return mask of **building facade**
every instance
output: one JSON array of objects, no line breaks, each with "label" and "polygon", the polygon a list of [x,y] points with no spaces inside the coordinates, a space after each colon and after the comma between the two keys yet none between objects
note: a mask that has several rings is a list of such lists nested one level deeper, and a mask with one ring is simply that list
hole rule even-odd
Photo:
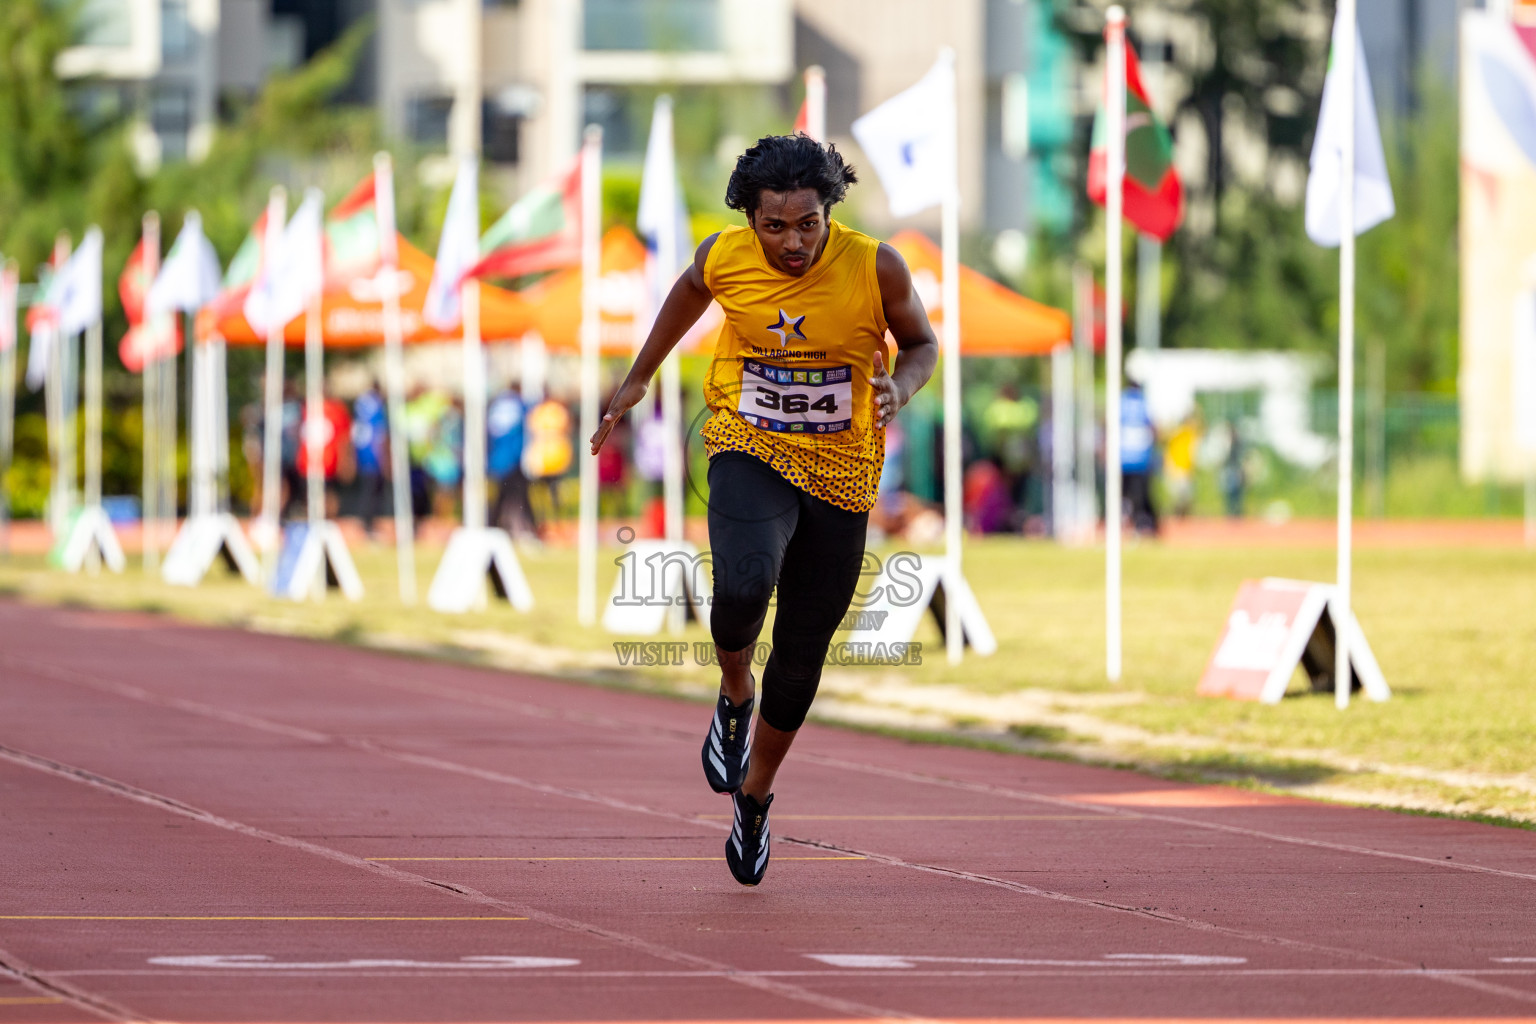
[{"label": "building facade", "polygon": [[[584,124],[601,124],[611,158],[638,161],[648,132],[650,101],[661,90],[679,94],[679,139],[713,156],[717,176],[758,133],[786,130],[800,99],[799,72],[816,63],[828,73],[828,134],[858,165],[863,160],[849,130],[854,118],[915,82],[946,45],[955,49],[959,76],[962,218],[966,230],[1029,230],[1035,225],[1039,195],[1071,210],[1065,170],[1049,161],[1071,142],[1073,119],[1084,115],[1065,46],[1051,39],[1050,0],[482,0],[87,0],[77,43],[60,58],[59,71],[134,112],[134,149],[143,168],[206,154],[221,113],[254,96],[271,73],[294,67],[331,43],[360,18],[371,17],[376,30],[345,100],[376,105],[387,134],[423,154],[426,172],[446,176],[452,165],[431,155],[480,154],[509,195],[526,189],[575,156]],[[868,173],[854,200],[859,221],[879,233],[895,229],[877,181]],[[936,212],[909,219],[914,226],[937,229]]]}]

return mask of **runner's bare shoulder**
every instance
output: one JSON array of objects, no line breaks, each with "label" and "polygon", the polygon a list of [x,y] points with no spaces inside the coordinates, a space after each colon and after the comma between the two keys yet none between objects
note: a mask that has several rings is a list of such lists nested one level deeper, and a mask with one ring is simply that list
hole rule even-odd
[{"label": "runner's bare shoulder", "polygon": [[719,236],[719,231],[705,238],[697,247],[692,266],[697,275],[697,283],[707,289],[705,273],[707,262],[712,248]]}]

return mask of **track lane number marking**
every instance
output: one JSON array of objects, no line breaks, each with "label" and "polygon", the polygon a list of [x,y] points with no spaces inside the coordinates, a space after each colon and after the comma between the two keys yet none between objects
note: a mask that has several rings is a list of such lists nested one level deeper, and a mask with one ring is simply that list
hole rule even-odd
[{"label": "track lane number marking", "polygon": [[804,954],[809,958],[831,966],[852,969],[912,969],[921,964],[955,964],[989,966],[1066,967],[1143,966],[1229,966],[1247,963],[1247,958],[1211,955],[1173,954],[1110,953],[1096,959],[1067,960],[1061,959],[977,958],[913,955],[825,954]]},{"label": "track lane number marking", "polygon": [[147,963],[162,966],[219,969],[292,970],[419,969],[454,970],[543,969],[576,966],[581,962],[577,959],[550,957],[487,955],[467,956],[455,961],[424,961],[405,959],[354,959],[342,961],[284,962],[265,955],[239,954],[235,955],[196,955],[151,957]]}]

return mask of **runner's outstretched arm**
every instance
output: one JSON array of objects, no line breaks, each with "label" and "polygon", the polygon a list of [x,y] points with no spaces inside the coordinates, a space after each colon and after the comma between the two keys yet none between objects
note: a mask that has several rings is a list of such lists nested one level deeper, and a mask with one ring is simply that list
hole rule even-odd
[{"label": "runner's outstretched arm", "polygon": [[896,341],[899,354],[894,373],[887,373],[883,360],[877,351],[871,383],[876,393],[876,425],[883,428],[893,420],[898,412],[931,377],[938,357],[938,345],[921,301],[912,283],[910,272],[901,255],[890,245],[882,243],[877,251],[876,268],[884,314],[889,329]]},{"label": "runner's outstretched arm", "polygon": [[646,341],[623,383],[616,392],[596,432],[591,439],[591,453],[596,455],[621,417],[645,396],[649,383],[673,348],[706,310],[712,296],[704,282],[704,267],[717,235],[711,235],[700,244],[692,262],[678,279],[660,309]]}]

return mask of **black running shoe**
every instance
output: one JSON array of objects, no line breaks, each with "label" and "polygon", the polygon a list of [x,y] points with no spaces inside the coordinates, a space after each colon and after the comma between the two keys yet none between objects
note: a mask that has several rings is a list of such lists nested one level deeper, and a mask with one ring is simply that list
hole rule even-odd
[{"label": "black running shoe", "polygon": [[770,854],[769,841],[768,811],[773,799],[771,793],[761,805],[750,796],[739,791],[733,794],[734,821],[732,831],[725,846],[727,864],[736,880],[743,885],[754,886],[760,883],[764,875]]},{"label": "black running shoe", "polygon": [[719,698],[713,719],[701,753],[704,770],[708,784],[716,793],[731,793],[737,791],[744,781],[749,761],[749,728],[754,702],[752,698],[740,705],[732,705],[723,693]]}]

